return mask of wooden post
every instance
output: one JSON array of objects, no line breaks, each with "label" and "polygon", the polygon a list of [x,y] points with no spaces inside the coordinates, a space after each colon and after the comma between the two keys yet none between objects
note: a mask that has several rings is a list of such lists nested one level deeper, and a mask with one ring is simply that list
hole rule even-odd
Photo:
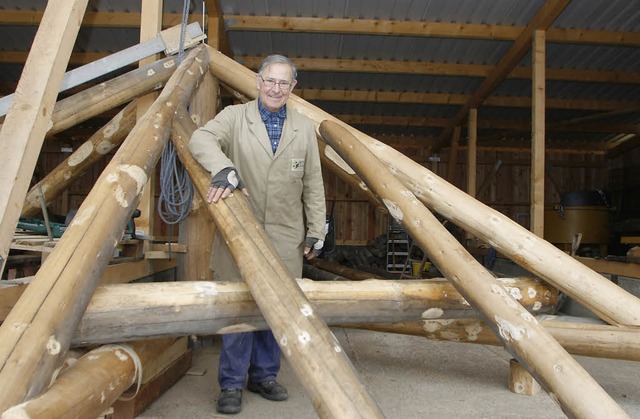
[{"label": "wooden post", "polygon": [[448,182],[455,185],[455,178],[456,170],[458,155],[458,151],[461,132],[462,126],[458,125],[454,128],[453,132],[450,147],[447,177]]},{"label": "wooden post", "polygon": [[4,270],[14,232],[19,219],[21,209],[46,133],[50,127],[52,113],[58,92],[87,4],[89,0],[51,0],[47,5],[27,59],[12,102],[0,132],[0,209],[0,275]]},{"label": "wooden post", "polygon": [[[152,237],[154,234],[154,223],[156,208],[156,176],[149,176],[148,182],[143,191],[138,207],[140,214],[136,223],[136,230],[141,230],[143,234]],[[162,22],[163,0],[141,0],[141,7],[140,41],[143,42],[153,38],[162,30]],[[137,119],[140,120],[152,105],[157,97],[157,92],[152,92],[140,98],[138,102],[137,113]],[[143,67],[152,62],[156,61],[158,53],[156,55],[140,60],[139,66]],[[144,242],[147,245],[151,242]]]},{"label": "wooden post", "polygon": [[0,394],[0,411],[40,394],[49,383],[54,372],[69,347],[72,335],[105,268],[112,256],[127,221],[131,216],[142,189],[168,138],[171,121],[176,108],[180,102],[188,103],[197,82],[207,70],[207,50],[199,46],[189,56],[174,74],[158,99],[140,123],[136,125],[100,177],[78,211],[71,224],[5,321],[0,327],[0,385],[4,389]]},{"label": "wooden post", "polygon": [[[272,330],[280,347],[313,401],[314,407],[320,416],[334,416],[371,418],[383,416],[375,402],[355,375],[353,367],[332,333],[304,295],[275,251],[262,226],[254,216],[243,194],[235,194],[207,207],[234,258],[242,276],[252,292],[257,304]],[[196,162],[188,151],[188,141],[195,127],[186,110],[180,108],[174,120],[172,138],[181,160],[189,172],[199,194],[205,198],[210,182],[210,174]]]},{"label": "wooden post", "polygon": [[510,365],[509,388],[513,393],[532,396],[536,394],[540,391],[541,387],[524,367],[522,367],[516,359],[510,359]]},{"label": "wooden post", "polygon": [[23,206],[22,216],[31,217],[38,213],[39,209],[37,194],[37,188],[41,186],[47,205],[55,199],[92,165],[122,143],[135,124],[135,101],[127,106],[94,134],[59,165],[48,174],[29,191]]},{"label": "wooden post", "polygon": [[533,31],[532,66],[532,128],[531,161],[531,184],[530,231],[540,237],[544,237],[544,209],[545,153],[545,39],[546,31],[537,29]]},{"label": "wooden post", "polygon": [[[268,327],[258,309],[246,285],[241,282],[206,282],[179,281],[163,283],[147,283],[108,285],[97,288],[74,335],[73,344],[82,346],[142,339],[154,336],[202,335],[264,328]],[[324,282],[299,280],[298,285],[323,319],[332,324],[411,321],[426,318],[437,319],[476,316],[475,312],[453,286],[443,279],[435,281],[415,280],[393,281],[389,280],[341,281]],[[510,285],[509,289],[532,314],[550,313],[558,300],[558,294],[539,281],[526,278],[511,278],[502,283]]]},{"label": "wooden post", "polygon": [[100,347],[88,352],[61,374],[47,391],[38,397],[8,409],[1,415],[5,417],[59,418],[66,417],[97,417],[108,408],[130,387],[143,379],[140,375],[152,361],[171,345],[174,339],[163,339],[133,342],[126,345],[109,345]]},{"label": "wooden post", "polygon": [[[467,158],[467,193],[474,198],[476,197],[477,183],[477,108],[472,108],[469,112],[468,123],[467,127],[468,131]],[[469,233],[466,233],[467,242],[468,246],[473,238],[473,235]]]},{"label": "wooden post", "polygon": [[468,124],[468,136],[467,159],[468,170],[467,175],[467,193],[472,197],[476,198],[477,180],[477,176],[476,172],[477,168],[477,108],[473,108],[469,111]]},{"label": "wooden post", "polygon": [[[215,224],[209,215],[205,203],[198,194],[194,194],[189,215],[180,224],[179,232],[180,242],[186,244],[189,251],[182,257],[179,266],[179,278],[183,280],[213,280],[213,273],[210,268],[210,259],[213,240],[216,229]],[[210,73],[204,75],[202,83],[196,91],[190,107],[191,118],[199,128],[216,115],[216,106],[218,102],[218,83]]]},{"label": "wooden post", "polygon": [[[577,417],[627,417],[625,413],[598,384],[553,338],[500,284],[491,274],[479,264],[442,225],[391,172],[383,163],[373,157],[367,148],[342,126],[330,121],[320,123],[320,132],[323,137],[361,177],[386,205],[390,214],[404,226],[439,269],[472,306],[477,309],[503,343],[509,352],[527,367],[537,380],[544,383],[545,389],[554,395],[564,410]],[[558,370],[563,372],[559,377]]]},{"label": "wooden post", "polygon": [[[354,135],[379,159],[385,163],[416,197],[428,207],[494,247],[501,253],[561,290],[606,321],[619,324],[640,326],[640,300],[636,297],[574,259],[543,239],[533,234],[503,214],[470,197],[426,168],[383,143],[368,136],[340,121],[336,118],[292,94],[287,105],[318,123],[328,119],[346,128]],[[210,50],[210,69],[215,76],[238,91],[252,98],[256,96],[255,73],[216,51]],[[323,143],[320,147],[321,153],[334,152]]]}]

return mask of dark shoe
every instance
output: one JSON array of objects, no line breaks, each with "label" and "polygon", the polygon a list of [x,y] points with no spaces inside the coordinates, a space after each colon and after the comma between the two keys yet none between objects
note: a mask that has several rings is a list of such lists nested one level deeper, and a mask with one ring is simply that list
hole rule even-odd
[{"label": "dark shoe", "polygon": [[242,402],[242,390],[238,389],[222,389],[217,404],[216,408],[217,412],[222,413],[234,414],[241,412]]},{"label": "dark shoe", "polygon": [[260,383],[248,383],[248,390],[255,393],[259,393],[263,398],[274,401],[285,401],[288,397],[288,393],[285,387],[279,384],[275,381],[268,381]]}]

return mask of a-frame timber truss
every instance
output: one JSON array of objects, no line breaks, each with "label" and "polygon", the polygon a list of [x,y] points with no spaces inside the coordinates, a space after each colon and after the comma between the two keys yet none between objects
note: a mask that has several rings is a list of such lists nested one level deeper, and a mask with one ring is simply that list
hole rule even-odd
[{"label": "a-frame timber truss", "polygon": [[[77,391],[68,388],[74,380],[54,380],[71,344],[91,341],[103,343],[143,338],[124,331],[119,336],[101,337],[98,325],[78,338],[78,327],[92,322],[92,298],[122,232],[136,205],[165,144],[172,140],[200,195],[207,191],[210,175],[190,157],[186,145],[196,125],[187,110],[210,75],[237,95],[249,99],[255,97],[255,74],[210,46],[196,46],[179,65],[170,57],[112,83],[120,86],[96,99],[96,93],[80,93],[57,104],[53,102],[87,1],[50,0],[41,25],[59,28],[59,33],[36,37],[35,51],[56,47],[51,53],[28,61],[11,109],[0,134],[2,150],[11,142],[23,145],[7,155],[15,164],[1,166],[2,187],[11,186],[2,205],[2,242],[9,242],[27,194],[28,182],[46,133],[74,120],[75,110],[55,119],[61,109],[93,109],[96,114],[132,100],[154,88],[134,89],[143,78],[160,77],[164,88],[143,117],[133,124],[128,106],[89,142],[110,136],[109,146],[119,148],[76,214],[74,220],[0,327],[0,413],[9,409],[39,416],[98,415],[136,380],[139,366],[154,356],[147,342],[131,343],[126,350],[137,353],[136,360],[114,366],[123,349],[107,346],[90,355],[100,359],[100,371],[107,374],[83,390],[98,393],[111,386],[104,398],[68,408],[64,401]],[[442,313],[470,304],[477,310],[495,338],[533,375],[571,417],[627,417],[625,413],[567,352],[584,353],[578,338],[564,338],[563,328],[537,321],[532,312],[553,301],[519,302],[444,231],[438,229],[429,210],[435,211],[490,244],[505,255],[588,308],[613,326],[593,327],[587,333],[604,335],[612,348],[593,349],[590,355],[635,359],[639,346],[640,300],[514,222],[461,191],[397,151],[351,127],[292,94],[289,105],[315,122],[323,136],[318,139],[324,163],[352,185],[366,186],[375,203],[383,202],[388,212],[419,236],[428,225],[438,247],[421,243],[458,293],[450,292],[453,301],[436,300]],[[325,322],[375,323],[407,320],[390,311],[380,316],[357,317],[351,312],[336,320],[324,313],[319,302],[306,296],[310,284],[298,283],[287,272],[241,194],[205,208],[228,243],[246,284],[231,285],[206,282],[172,284],[176,289],[163,288],[162,284],[143,285],[165,295],[181,292],[200,300],[224,293],[248,300],[248,290],[265,322],[254,327],[270,327],[321,417],[380,417],[384,415],[355,375],[352,365]],[[118,302],[117,293],[147,294],[129,285],[101,289],[96,297]],[[230,320],[227,326],[205,324],[204,314],[191,327],[222,333],[237,329]],[[462,327],[458,324],[438,324],[434,319],[420,321],[423,331]],[[161,330],[158,325],[154,337],[187,334],[188,330]],[[69,372],[86,377],[90,370],[82,360]],[[384,287],[377,280],[359,283],[364,296],[369,288]],[[422,313],[429,304],[429,285],[418,281],[414,286],[426,291]],[[561,2],[550,2],[549,8],[556,10]],[[363,324],[373,329],[385,326]]]}]

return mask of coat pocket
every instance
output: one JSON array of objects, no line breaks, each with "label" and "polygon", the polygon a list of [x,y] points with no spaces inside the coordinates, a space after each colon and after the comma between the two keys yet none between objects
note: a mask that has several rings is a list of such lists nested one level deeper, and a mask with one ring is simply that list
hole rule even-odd
[{"label": "coat pocket", "polygon": [[305,165],[305,158],[290,158],[290,165],[289,176],[292,181],[296,181],[302,179],[304,175]]}]

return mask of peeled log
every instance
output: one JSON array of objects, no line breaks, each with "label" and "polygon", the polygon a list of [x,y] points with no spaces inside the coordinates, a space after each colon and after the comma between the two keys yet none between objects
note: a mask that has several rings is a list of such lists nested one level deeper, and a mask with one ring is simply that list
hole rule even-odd
[{"label": "peeled log", "polygon": [[320,134],[360,176],[370,188],[385,204],[391,215],[402,224],[445,276],[482,316],[492,328],[496,336],[500,336],[507,350],[555,397],[564,410],[574,417],[628,417],[625,413],[585,370],[569,355],[521,305],[517,303],[489,272],[472,257],[466,250],[393,174],[383,163],[371,155],[370,151],[347,130],[335,122],[325,121],[320,124]]},{"label": "peeled log", "polygon": [[56,103],[52,116],[53,127],[46,134],[51,135],[65,130],[102,113],[110,110],[148,92],[161,89],[176,69],[176,57],[170,57],[155,62],[149,65],[135,70],[94,86],[61,100]]},{"label": "peeled log", "polygon": [[[554,320],[552,315],[548,320],[544,315],[537,318],[547,331],[570,353],[574,355],[635,361],[640,361],[640,335],[635,330],[608,325],[588,324]],[[421,336],[434,340],[502,346],[502,342],[497,338],[487,323],[477,318],[441,319],[404,322],[393,324],[368,324],[364,323],[350,324],[345,327],[417,336]]]},{"label": "peeled log", "polygon": [[[268,327],[244,282],[179,282],[110,285],[97,288],[77,329],[73,341],[74,345],[82,346],[165,336],[224,334],[238,331],[263,330]],[[324,320],[330,324],[385,322],[395,323],[408,320],[476,316],[475,312],[450,283],[444,280],[404,280],[400,281],[380,280],[318,282],[298,279],[299,286]],[[529,278],[504,278],[502,283],[506,285],[512,294],[518,296],[520,302],[535,314],[552,312],[558,300],[558,293],[544,285],[541,281]]]},{"label": "peeled log", "polygon": [[61,374],[47,391],[38,397],[6,410],[2,415],[2,419],[35,418],[44,419],[97,417],[104,412],[129,388],[141,378],[132,354],[140,360],[140,367],[144,370],[145,366],[159,356],[170,346],[174,339],[163,339],[140,342],[132,342],[126,345],[108,345],[97,348],[87,353],[65,370]]},{"label": "peeled log", "polygon": [[323,259],[317,258],[309,260],[305,262],[315,267],[344,277],[353,280],[363,280],[376,278],[379,279],[385,279],[367,272],[365,272],[353,269],[334,263],[329,262]]},{"label": "peeled log", "polygon": [[[335,337],[321,318],[315,312],[273,247],[264,230],[252,212],[244,195],[239,192],[206,207],[214,220],[257,304],[272,330],[281,349],[312,400],[316,412],[322,417],[337,417],[364,418],[383,417],[382,413],[357,377],[353,366]],[[173,125],[172,140],[184,166],[188,171],[196,190],[205,199],[210,183],[210,174],[192,158],[187,145],[195,126],[185,109],[181,107],[177,112]]]},{"label": "peeled log", "polygon": [[[608,322],[626,325],[640,326],[640,299],[631,294],[589,268],[578,262],[548,242],[525,229],[517,223],[460,190],[424,167],[396,150],[353,128],[292,93],[286,105],[319,124],[325,120],[333,121],[348,130],[397,176],[425,205],[494,247],[501,253],[536,275],[546,280]],[[250,98],[256,98],[255,79],[257,74],[210,47],[210,71],[224,83]],[[341,177],[348,176],[355,177],[353,182],[359,182],[352,169],[325,143],[320,143],[320,151],[337,164],[328,166]]]},{"label": "peeled log", "polygon": [[206,48],[197,47],[184,60],[154,104],[132,131],[97,181],[75,216],[73,221],[20,299],[0,328],[0,402],[0,412],[38,395],[46,388],[68,349],[74,332],[122,234],[123,229],[135,208],[141,192],[167,141],[174,112],[180,102],[187,104],[198,80],[207,70],[208,60]]},{"label": "peeled log", "polygon": [[30,217],[40,213],[41,209],[38,192],[40,187],[46,203],[51,203],[93,164],[97,162],[113,149],[119,146],[124,140],[135,124],[136,120],[136,101],[133,101],[122,110],[105,125],[96,132],[67,158],[28,191],[23,207],[21,216]]}]

